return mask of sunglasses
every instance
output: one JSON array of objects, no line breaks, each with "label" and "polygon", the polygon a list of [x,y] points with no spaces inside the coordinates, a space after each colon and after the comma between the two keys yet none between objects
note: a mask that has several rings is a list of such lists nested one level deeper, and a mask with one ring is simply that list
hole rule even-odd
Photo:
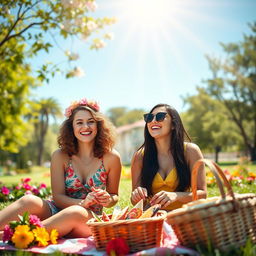
[{"label": "sunglasses", "polygon": [[166,112],[158,112],[158,113],[154,115],[155,114],[150,113],[144,114],[144,119],[146,123],[149,123],[153,121],[153,120],[155,116],[155,120],[158,122],[162,122],[165,118],[167,114]]}]

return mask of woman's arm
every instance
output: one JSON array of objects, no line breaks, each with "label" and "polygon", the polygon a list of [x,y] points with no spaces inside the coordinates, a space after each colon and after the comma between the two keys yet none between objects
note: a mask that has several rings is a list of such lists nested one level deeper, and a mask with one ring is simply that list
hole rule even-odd
[{"label": "woman's arm", "polygon": [[[186,160],[187,158],[188,162],[191,173],[192,175],[192,171],[194,164],[199,160],[204,158],[200,149],[196,144],[192,143],[187,143],[186,156]],[[203,165],[199,168],[197,178],[197,193],[199,198],[206,198],[207,194],[206,175],[205,170],[205,166]]]},{"label": "woman's arm", "polygon": [[118,152],[114,150],[113,151],[108,153],[104,155],[104,164],[108,174],[107,180],[107,184],[105,193],[102,192],[102,195],[98,197],[96,195],[97,201],[105,207],[111,207],[115,205],[118,201],[118,192],[120,180],[121,172],[121,168],[122,168],[120,156]]}]

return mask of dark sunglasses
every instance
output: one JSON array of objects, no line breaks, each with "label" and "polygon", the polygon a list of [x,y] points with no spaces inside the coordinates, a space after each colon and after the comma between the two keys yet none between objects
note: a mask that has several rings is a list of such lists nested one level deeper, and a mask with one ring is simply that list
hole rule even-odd
[{"label": "dark sunglasses", "polygon": [[154,119],[158,122],[162,122],[165,118],[167,114],[166,112],[159,112],[155,115],[151,113],[144,114],[144,119],[146,123],[149,123],[153,121],[154,117],[157,117]]}]

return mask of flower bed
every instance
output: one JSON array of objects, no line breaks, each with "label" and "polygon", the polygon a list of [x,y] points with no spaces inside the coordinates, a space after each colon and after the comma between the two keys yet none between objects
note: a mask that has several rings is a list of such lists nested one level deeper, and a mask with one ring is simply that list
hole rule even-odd
[{"label": "flower bed", "polygon": [[25,195],[30,194],[38,196],[42,198],[46,198],[50,196],[51,194],[51,189],[48,187],[43,183],[42,183],[38,185],[34,184],[30,184],[31,180],[30,178],[23,178],[25,179],[21,179],[21,183],[12,185],[7,187],[0,183],[0,202],[3,202],[14,201],[20,198]]}]

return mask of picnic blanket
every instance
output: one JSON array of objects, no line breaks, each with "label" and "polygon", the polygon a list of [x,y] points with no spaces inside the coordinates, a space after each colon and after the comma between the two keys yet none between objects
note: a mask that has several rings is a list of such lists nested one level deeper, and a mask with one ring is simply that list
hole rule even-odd
[{"label": "picnic blanket", "polygon": [[[51,244],[45,247],[40,247],[34,246],[23,250],[33,253],[49,254],[54,252],[59,251],[63,253],[73,254],[88,255],[102,256],[106,255],[106,252],[96,250],[94,240],[92,236],[86,238],[64,239],[59,239],[57,244]],[[195,251],[186,247],[180,246],[179,242],[171,227],[166,223],[164,223],[163,238],[161,247],[152,248],[131,254],[128,256],[132,256],[153,255],[151,256],[158,255],[183,254],[194,256],[200,255]],[[17,250],[15,247],[0,241],[0,250]]]}]

